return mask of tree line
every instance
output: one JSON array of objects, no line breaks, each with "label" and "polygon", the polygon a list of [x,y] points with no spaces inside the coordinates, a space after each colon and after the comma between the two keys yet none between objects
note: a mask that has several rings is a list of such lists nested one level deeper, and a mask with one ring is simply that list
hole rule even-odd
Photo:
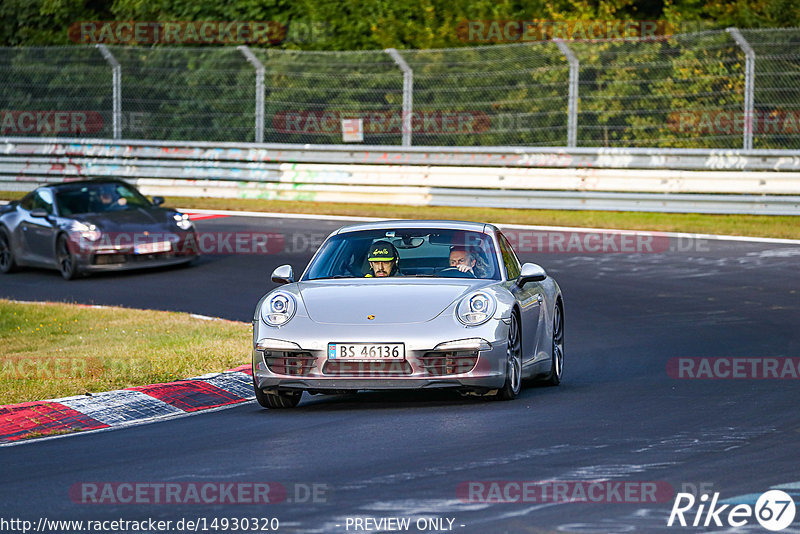
[{"label": "tree line", "polygon": [[[545,21],[548,25],[571,21],[657,21],[676,33],[733,26],[747,28],[800,27],[800,2],[795,0],[452,0],[237,0],[226,2],[215,0],[116,0],[109,2],[90,0],[4,0],[0,5],[0,46],[75,45],[75,25],[83,21],[241,21],[268,22],[276,24],[268,44],[280,48],[310,50],[364,50],[389,48],[422,49],[466,46],[510,41],[520,32],[512,26],[502,26],[507,21]],[[486,22],[482,31],[469,35],[469,22]],[[203,44],[189,40],[170,44]],[[143,43],[134,40],[131,44],[152,45],[146,38]],[[502,31],[510,29],[514,35],[504,35]],[[493,21],[499,23],[493,28],[488,25]],[[496,39],[499,28],[501,39]]]}]

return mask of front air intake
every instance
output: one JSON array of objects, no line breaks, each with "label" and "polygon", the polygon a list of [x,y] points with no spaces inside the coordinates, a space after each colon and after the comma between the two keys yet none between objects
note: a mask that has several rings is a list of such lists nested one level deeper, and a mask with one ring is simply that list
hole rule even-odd
[{"label": "front air intake", "polygon": [[270,371],[277,374],[292,376],[306,376],[314,366],[315,359],[309,352],[296,352],[264,351],[264,360]]},{"label": "front air intake", "polygon": [[419,359],[424,369],[429,375],[436,376],[443,376],[461,374],[470,372],[475,367],[478,357],[478,351],[436,351],[427,353]]}]

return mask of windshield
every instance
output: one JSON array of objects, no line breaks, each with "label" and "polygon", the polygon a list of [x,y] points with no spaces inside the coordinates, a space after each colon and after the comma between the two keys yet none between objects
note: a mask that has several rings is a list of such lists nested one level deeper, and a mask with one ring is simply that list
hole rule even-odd
[{"label": "windshield", "polygon": [[326,242],[307,270],[303,280],[314,280],[331,278],[412,277],[501,279],[491,235],[472,231],[417,228],[419,229],[371,230],[344,233],[333,236]]},{"label": "windshield", "polygon": [[128,210],[141,207],[148,208],[153,206],[145,197],[126,184],[116,182],[104,183],[100,182],[95,184],[82,184],[71,187],[59,187],[56,192],[56,202],[61,216],[68,216],[76,214],[97,213]]}]

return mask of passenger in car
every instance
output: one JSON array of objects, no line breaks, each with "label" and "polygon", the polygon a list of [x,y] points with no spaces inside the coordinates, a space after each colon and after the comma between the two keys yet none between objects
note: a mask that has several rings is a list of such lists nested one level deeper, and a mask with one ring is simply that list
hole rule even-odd
[{"label": "passenger in car", "polygon": [[455,245],[450,247],[449,263],[451,267],[456,268],[462,272],[469,272],[479,278],[484,278],[487,274],[487,270],[479,254],[475,253],[471,248],[466,246]]}]

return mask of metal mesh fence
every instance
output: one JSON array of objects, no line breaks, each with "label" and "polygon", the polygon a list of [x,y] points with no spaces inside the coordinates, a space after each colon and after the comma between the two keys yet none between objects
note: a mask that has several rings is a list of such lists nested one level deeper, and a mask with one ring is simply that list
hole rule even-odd
[{"label": "metal mesh fence", "polygon": [[754,87],[754,107],[753,148],[800,148],[800,30],[776,30],[742,30],[743,35],[755,52]]},{"label": "metal mesh fence", "polygon": [[500,45],[485,47],[406,51],[399,51],[414,72],[414,112],[419,117],[412,130],[414,145],[502,145],[565,146],[567,138],[567,94],[568,66],[557,46],[549,41],[527,45]]},{"label": "metal mesh fence", "polygon": [[112,137],[112,74],[107,63],[95,48],[81,47],[32,47],[26,48],[3,49],[0,53],[0,131],[3,135],[25,135],[48,136],[91,133],[95,136]]},{"label": "metal mesh fence", "polygon": [[252,67],[235,47],[201,48],[155,48],[109,47],[110,51],[120,64],[122,77],[121,104],[123,119],[122,137],[158,140],[254,141],[254,114],[255,73]]},{"label": "metal mesh fence", "polygon": [[743,114],[744,63],[737,45],[726,31],[685,35],[666,40],[643,42],[576,43],[570,45],[580,62],[580,110],[578,114],[578,146],[626,146],[742,148],[742,133],[726,132],[734,113]]},{"label": "metal mesh fence", "polygon": [[[0,48],[0,134],[8,136],[115,137],[128,139],[339,144],[355,140],[342,134],[354,125],[342,120],[361,119],[358,142],[383,145],[452,146],[534,146],[743,148],[750,138],[753,148],[800,149],[800,29],[741,30],[741,38],[726,30],[681,34],[653,41],[567,41],[560,45],[552,41],[432,50],[400,50],[395,57],[386,51],[320,52],[251,48],[252,56],[235,47],[108,47],[106,57],[96,46]],[[574,54],[578,66],[571,74],[568,56]],[[113,76],[114,62],[118,63],[119,76]]]},{"label": "metal mesh fence", "polygon": [[253,48],[253,53],[265,67],[265,127],[264,142],[336,144],[343,143],[341,119],[362,118],[365,124],[364,142],[370,144],[400,144],[400,126],[388,123],[392,119],[397,120],[402,111],[402,74],[388,54],[381,51],[357,52],[308,52]]}]

